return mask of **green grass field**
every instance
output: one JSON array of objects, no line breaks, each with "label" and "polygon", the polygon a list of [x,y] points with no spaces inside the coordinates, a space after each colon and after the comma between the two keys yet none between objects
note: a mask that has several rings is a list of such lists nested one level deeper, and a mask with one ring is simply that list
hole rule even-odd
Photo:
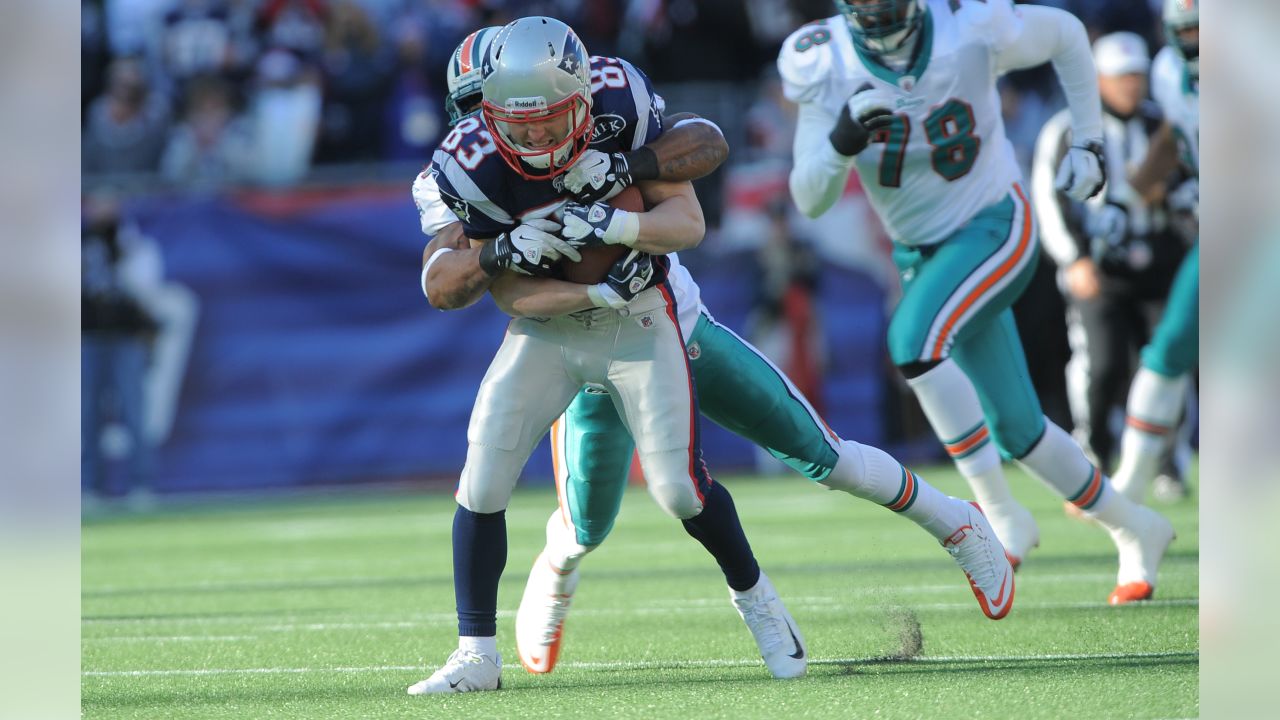
[{"label": "green grass field", "polygon": [[[985,620],[956,565],[921,529],[881,508],[791,477],[764,480],[725,478],[758,556],[806,636],[812,660],[806,679],[771,680],[711,558],[640,490],[631,490],[610,541],[585,561],[558,668],[548,676],[528,675],[514,654],[513,615],[555,497],[551,489],[519,490],[507,514],[511,552],[500,595],[499,646],[506,660],[502,692],[411,698],[403,690],[443,662],[456,643],[449,541],[454,502],[450,494],[373,493],[167,510],[144,516],[118,516],[87,520],[83,528],[82,706],[85,718],[700,718],[1177,718],[1198,716],[1198,521],[1195,501],[1164,508],[1179,533],[1162,570],[1155,602],[1115,609],[1104,603],[1114,581],[1114,552],[1105,532],[1066,518],[1048,491],[1014,470],[1010,480],[1041,523],[1042,544],[1019,573],[1015,608],[1003,622]],[[965,495],[963,481],[949,468],[926,468],[923,475],[950,493]],[[910,661],[889,660],[909,644],[915,620],[924,636],[921,653]]]}]

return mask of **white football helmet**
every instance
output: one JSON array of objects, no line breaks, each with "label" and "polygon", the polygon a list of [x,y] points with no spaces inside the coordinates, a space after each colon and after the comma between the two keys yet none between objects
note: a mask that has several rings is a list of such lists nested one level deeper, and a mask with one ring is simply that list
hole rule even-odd
[{"label": "white football helmet", "polygon": [[1188,73],[1198,81],[1198,31],[1193,39],[1187,36],[1187,31],[1198,30],[1198,18],[1199,0],[1165,0],[1163,12],[1163,20],[1168,42],[1185,62]]},{"label": "white football helmet", "polygon": [[449,117],[449,126],[453,126],[463,117],[479,109],[481,98],[482,78],[481,65],[494,37],[500,29],[498,26],[490,26],[471,33],[461,42],[452,55],[447,70],[447,87],[448,93],[445,100],[445,107]]},{"label": "white football helmet", "polygon": [[590,58],[575,32],[562,22],[551,18],[534,16],[519,19],[502,28],[497,34],[483,63],[482,112],[504,160],[522,176],[531,179],[545,179],[564,173],[586,149],[592,134],[591,105]]}]

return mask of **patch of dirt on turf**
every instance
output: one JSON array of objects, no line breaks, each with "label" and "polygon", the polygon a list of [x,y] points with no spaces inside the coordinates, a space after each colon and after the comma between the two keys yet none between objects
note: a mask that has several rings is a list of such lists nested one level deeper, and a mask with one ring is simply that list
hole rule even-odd
[{"label": "patch of dirt on turf", "polygon": [[897,648],[877,660],[884,661],[901,661],[908,660],[918,657],[923,649],[923,638],[922,629],[915,612],[907,607],[896,606],[885,608],[885,628],[896,638]]}]

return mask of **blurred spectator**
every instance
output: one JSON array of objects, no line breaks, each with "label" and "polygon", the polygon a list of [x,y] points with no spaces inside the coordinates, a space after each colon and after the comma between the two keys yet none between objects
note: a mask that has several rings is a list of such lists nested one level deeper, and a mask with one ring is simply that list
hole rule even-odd
[{"label": "blurred spectator", "polygon": [[166,10],[173,5],[174,0],[104,0],[107,24],[107,33],[112,54],[116,56],[128,56],[147,53],[152,50],[153,36]]},{"label": "blurred spectator", "polygon": [[[720,126],[731,150],[745,145],[747,112],[755,93],[753,84],[763,67],[776,59],[776,47],[765,47],[757,42],[746,6],[738,0],[640,0],[629,4],[625,24],[629,31],[621,38],[620,53],[647,73],[666,102],[667,113],[691,112],[712,119]],[[694,183],[709,230],[719,229],[723,215],[725,171],[723,167]]]},{"label": "blurred spectator", "polygon": [[394,57],[382,43],[377,29],[363,8],[353,0],[340,0],[331,5],[321,65],[324,77],[325,93],[320,143],[317,152],[317,162],[340,162],[377,160],[383,143],[380,136],[384,106],[392,76]]},{"label": "blurred spectator", "polygon": [[143,285],[154,279],[137,262],[143,238],[122,228],[116,199],[102,196],[88,198],[84,208],[82,231],[82,386],[82,487],[93,495],[115,494],[106,481],[104,459],[127,459],[128,491],[147,492],[153,471],[152,447],[144,431],[144,377],[148,362],[149,346],[158,325],[139,300]]},{"label": "blurred spectator", "polygon": [[441,101],[442,92],[436,88],[444,85],[444,68],[433,68],[428,63],[426,32],[419,22],[411,17],[405,16],[397,21],[395,28],[395,49],[397,60],[397,69],[385,108],[384,157],[391,160],[417,160],[425,163],[445,124]]},{"label": "blurred spectator", "polygon": [[90,105],[82,143],[82,173],[149,172],[157,168],[169,126],[169,111],[167,101],[151,90],[140,61],[136,58],[120,58],[109,67],[106,92]]},{"label": "blurred spectator", "polygon": [[[748,323],[748,333],[754,345],[783,370],[802,394],[819,413],[823,412],[822,376],[825,363],[825,342],[816,294],[821,270],[821,261],[810,243],[794,234],[789,223],[790,202],[785,198],[777,198],[765,207],[768,223],[766,238],[756,254],[758,276],[751,285],[756,290]],[[760,472],[776,472],[780,462],[761,448],[756,448],[756,466]]]},{"label": "blurred spectator", "polygon": [[251,175],[254,159],[253,139],[247,122],[235,114],[231,85],[217,76],[204,76],[191,81],[188,94],[184,122],[175,129],[166,148],[161,164],[162,174],[170,181],[219,183],[246,179]]},{"label": "blurred spectator", "polygon": [[228,6],[224,0],[178,0],[163,17],[159,40],[165,73],[174,84],[175,95],[182,96],[185,92],[187,82],[193,77],[226,71],[232,56]]},{"label": "blurred spectator", "polygon": [[250,98],[248,114],[255,142],[253,179],[269,185],[284,185],[299,181],[307,173],[318,131],[321,107],[321,93],[316,70],[304,63],[288,50],[273,50],[265,55],[259,62]]},{"label": "blurred spectator", "polygon": [[324,43],[326,18],[329,12],[328,3],[323,0],[263,0],[259,9],[257,21],[259,30],[268,48],[286,49],[304,58],[311,59],[318,58]]},{"label": "blurred spectator", "polygon": [[789,223],[789,200],[777,199],[767,205],[768,231],[764,242],[757,251],[758,278],[752,285],[756,290],[749,324],[752,341],[780,366],[818,411],[822,411],[821,382],[824,346],[816,296],[822,263],[810,242],[794,234]]},{"label": "blurred spectator", "polygon": [[82,0],[81,27],[81,108],[82,126],[87,117],[87,111],[91,101],[99,96],[105,89],[105,70],[110,56],[108,42],[106,18],[102,0]]}]

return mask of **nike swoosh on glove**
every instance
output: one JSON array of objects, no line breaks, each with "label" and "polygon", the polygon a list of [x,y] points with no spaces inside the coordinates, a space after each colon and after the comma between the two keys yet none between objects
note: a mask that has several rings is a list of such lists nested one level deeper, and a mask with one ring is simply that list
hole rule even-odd
[{"label": "nike swoosh on glove", "polygon": [[581,255],[573,245],[555,234],[562,229],[558,223],[548,219],[528,219],[516,228],[495,238],[482,248],[479,258],[480,267],[492,277],[502,270],[510,270],[527,275],[544,276],[551,274],[556,263],[563,257],[575,262],[581,261]]}]

